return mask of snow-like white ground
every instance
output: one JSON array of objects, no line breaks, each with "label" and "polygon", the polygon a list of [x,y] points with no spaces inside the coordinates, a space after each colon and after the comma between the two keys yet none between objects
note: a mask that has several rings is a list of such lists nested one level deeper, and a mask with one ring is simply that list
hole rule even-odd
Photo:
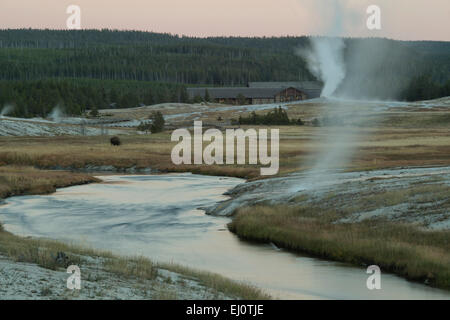
[{"label": "snow-like white ground", "polygon": [[106,127],[110,127],[129,128],[135,128],[141,124],[142,123],[147,124],[152,122],[151,120],[147,119],[139,120],[136,119],[134,120],[125,121],[110,123],[103,125]]},{"label": "snow-like white ground", "polygon": [[168,103],[135,108],[121,109],[110,109],[100,110],[101,118],[68,117],[60,116],[56,118],[45,119],[39,118],[26,119],[0,116],[0,136],[43,136],[66,135],[83,135],[117,134],[126,133],[119,128],[136,128],[142,122],[146,123],[151,122],[148,118],[151,112],[158,110],[162,112],[166,121],[170,123],[182,121],[188,119],[192,120],[201,119],[217,112],[230,112],[235,114],[245,112],[268,110],[280,107],[286,109],[298,105],[333,105],[333,103],[343,103],[357,107],[361,106],[361,111],[380,112],[403,109],[409,111],[428,109],[435,109],[439,110],[450,108],[450,96],[434,100],[414,102],[357,100],[338,98],[326,98],[322,98],[284,103],[274,103],[255,105],[224,105],[211,103],[207,104],[203,103],[197,104]]},{"label": "snow-like white ground", "polygon": [[104,129],[92,127],[84,125],[69,125],[61,123],[57,123],[42,119],[33,119],[7,118],[0,118],[0,136],[49,136],[72,135],[85,135],[90,136],[106,134],[122,134],[126,132],[116,129]]},{"label": "snow-like white ground", "polygon": [[125,278],[109,272],[102,267],[102,258],[82,257],[86,261],[80,266],[81,276],[81,290],[67,290],[67,280],[70,275],[64,269],[56,270],[49,270],[32,263],[18,262],[13,261],[4,256],[0,255],[0,300],[64,300],[69,299],[94,300],[118,300],[175,299],[189,300],[230,299],[222,294],[213,292],[195,280],[189,279],[179,274],[162,269],[158,269],[158,277],[154,280],[147,280],[132,278]]},{"label": "snow-like white ground", "polygon": [[331,103],[335,102],[355,104],[362,104],[370,106],[372,110],[376,112],[387,111],[393,108],[403,108],[422,109],[445,108],[450,108],[450,97],[445,97],[437,99],[421,101],[414,102],[398,101],[367,100],[359,100],[343,98],[335,97],[328,98],[322,98],[309,100],[305,100],[299,103],[317,102],[318,103]]},{"label": "snow-like white ground", "polygon": [[[337,207],[343,208],[347,206],[351,207],[354,200],[360,198],[362,194],[370,194],[382,191],[406,190],[415,187],[420,184],[429,186],[450,185],[450,167],[402,168],[355,172],[334,171],[318,172],[301,172],[293,173],[283,177],[278,177],[248,182],[239,185],[227,193],[233,198],[209,207],[206,211],[210,214],[224,216],[231,215],[236,208],[258,204],[289,204],[296,198],[303,195],[307,197],[304,203],[313,206],[327,204],[329,194],[339,194],[342,203],[332,202]],[[439,202],[432,197],[425,199],[417,199],[413,197],[406,197],[404,201],[394,206],[381,206],[373,210],[369,210],[341,218],[340,223],[383,217],[395,221],[417,223],[424,227],[431,229],[450,230],[450,215],[447,207],[442,207]]]}]

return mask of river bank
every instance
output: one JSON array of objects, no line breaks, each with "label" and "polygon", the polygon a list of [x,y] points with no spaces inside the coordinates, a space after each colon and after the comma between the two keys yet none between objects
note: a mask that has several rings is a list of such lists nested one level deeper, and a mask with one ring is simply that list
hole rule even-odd
[{"label": "river bank", "polygon": [[4,221],[7,229],[17,235],[50,238],[77,243],[102,250],[110,250],[119,255],[131,252],[155,261],[175,261],[191,268],[207,270],[244,283],[251,283],[268,291],[272,296],[287,299],[442,299],[448,296],[438,290],[410,282],[383,272],[383,291],[369,291],[365,286],[367,275],[364,267],[352,267],[348,265],[291,253],[271,244],[258,244],[242,241],[226,230],[227,223],[232,222],[230,218],[205,215],[202,209],[228,199],[221,194],[236,185],[245,186],[240,179],[184,174],[122,175],[100,176],[104,182],[60,189],[56,193],[46,196],[30,196],[9,198],[0,213],[0,220]]},{"label": "river bank", "polygon": [[[379,264],[385,272],[392,272],[408,279],[445,289],[449,288],[448,266],[449,262],[448,234],[449,218],[447,212],[448,204],[447,193],[450,186],[448,170],[439,168],[421,168],[345,173],[330,176],[329,181],[320,186],[304,186],[297,190],[292,186],[308,179],[301,173],[275,178],[253,181],[241,184],[226,193],[233,198],[205,208],[208,214],[219,215],[235,215],[228,228],[243,239],[266,243],[271,242],[279,247],[324,258],[359,265]],[[0,188],[4,195],[45,194],[54,192],[57,188],[101,181],[87,174],[61,171],[41,170],[27,167],[7,166],[1,168],[3,180]]]},{"label": "river bank", "polygon": [[450,205],[448,197],[450,193],[450,167],[436,168],[407,168],[362,172],[333,172],[318,174],[319,179],[311,179],[311,173],[298,173],[285,177],[250,182],[236,187],[227,194],[233,198],[206,209],[209,214],[227,216],[234,215],[233,221],[229,225],[229,229],[243,239],[264,242],[271,242],[280,247],[328,259],[364,266],[376,264],[385,272],[391,272],[409,279],[444,289],[450,290],[450,249],[448,241],[450,234],[450,216],[448,212]]},{"label": "river bank", "polygon": [[[184,299],[268,299],[269,295],[254,286],[245,283],[234,281],[213,273],[201,271],[170,263],[162,264],[156,263],[148,258],[137,256],[127,257],[100,250],[91,249],[91,247],[50,240],[40,237],[22,237],[6,231],[0,222],[0,299],[7,299]],[[9,166],[0,168],[1,179],[0,188],[3,197],[36,194],[51,194],[59,188],[100,182],[100,179],[84,174],[69,172],[40,170],[27,167]],[[82,290],[70,290],[65,286],[68,275],[65,268],[72,264],[78,265],[82,271]]]},{"label": "river bank", "polygon": [[[125,299],[138,300],[143,299],[184,300],[199,299],[203,300],[220,299],[266,299],[270,297],[262,291],[250,285],[230,280],[217,274],[199,271],[172,264],[159,265],[144,257],[127,257],[114,255],[108,252],[70,245],[55,241],[20,237],[5,231],[0,227],[0,299],[47,299],[51,300],[70,299]],[[68,290],[67,285],[68,275],[66,269],[71,263],[80,267],[82,277],[80,290]]]}]

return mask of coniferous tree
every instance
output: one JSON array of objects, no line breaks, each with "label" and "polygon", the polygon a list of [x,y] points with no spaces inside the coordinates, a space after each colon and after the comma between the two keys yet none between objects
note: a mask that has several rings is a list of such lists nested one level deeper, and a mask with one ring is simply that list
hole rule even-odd
[{"label": "coniferous tree", "polygon": [[211,99],[208,89],[206,89],[205,92],[204,101],[206,102],[210,102],[211,100]]},{"label": "coniferous tree", "polygon": [[151,117],[149,118],[152,120],[152,124],[151,125],[150,130],[152,133],[156,133],[160,132],[164,130],[165,121],[163,116],[161,112],[159,111],[152,113]]}]

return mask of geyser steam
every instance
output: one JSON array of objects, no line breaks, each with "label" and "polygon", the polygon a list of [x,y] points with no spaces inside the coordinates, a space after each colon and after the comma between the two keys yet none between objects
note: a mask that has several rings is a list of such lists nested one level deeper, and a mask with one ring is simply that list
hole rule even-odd
[{"label": "geyser steam", "polygon": [[318,13],[317,19],[323,24],[318,31],[322,33],[323,36],[309,37],[310,47],[306,49],[301,49],[296,52],[306,61],[309,71],[318,79],[324,83],[324,87],[320,96],[327,97],[332,96],[346,76],[346,69],[344,59],[344,54],[345,44],[341,37],[345,29],[344,22],[347,20],[352,20],[349,14],[352,10],[346,2],[342,0],[318,0],[310,1],[302,0],[302,5],[311,10],[311,14]]},{"label": "geyser steam", "polygon": [[64,116],[64,113],[61,108],[59,104],[57,106],[53,108],[52,112],[47,116],[55,122],[59,123]]},{"label": "geyser steam", "polygon": [[345,77],[346,73],[343,54],[345,45],[341,38],[317,37],[310,39],[312,49],[304,51],[299,51],[299,54],[306,60],[308,68],[314,76],[323,81],[324,85],[321,96],[326,97],[331,97]]},{"label": "geyser steam", "polygon": [[0,113],[1,118],[2,117],[11,113],[14,109],[15,108],[11,105],[7,104],[8,105],[5,105],[2,109]]},{"label": "geyser steam", "polygon": [[[341,37],[344,30],[344,21],[352,22],[351,16],[354,8],[344,1],[338,0],[317,0],[312,4],[316,11],[323,15],[320,21],[324,21],[328,24],[323,32],[324,36],[310,38],[310,47],[296,52],[304,58],[311,73],[323,82],[324,86],[321,97],[331,98],[346,77],[346,67],[344,57],[345,44]],[[328,183],[330,179],[330,173],[344,167],[351,159],[357,139],[361,137],[360,130],[356,125],[352,128],[337,124],[321,129],[325,136],[323,142],[323,149],[319,151],[316,159],[309,164],[310,168],[305,174],[300,183],[293,186],[292,191],[297,192],[301,190],[318,188],[322,185]],[[325,110],[327,119],[343,119],[355,123],[360,121],[354,118],[358,113],[358,105],[341,102],[335,99],[328,99],[327,103],[333,107]]]}]

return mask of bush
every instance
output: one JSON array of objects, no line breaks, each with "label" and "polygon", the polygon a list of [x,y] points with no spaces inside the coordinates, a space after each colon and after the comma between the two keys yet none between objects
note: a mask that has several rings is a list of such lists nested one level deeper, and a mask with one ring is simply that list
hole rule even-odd
[{"label": "bush", "polygon": [[303,121],[300,118],[296,120],[290,120],[285,110],[281,106],[269,112],[265,115],[259,115],[253,112],[248,117],[244,117],[240,116],[236,123],[242,125],[250,125],[248,124],[255,125],[303,125]]},{"label": "bush", "polygon": [[301,119],[301,118],[296,119],[298,120],[292,120],[292,123],[300,126],[304,125],[304,123]]},{"label": "bush", "polygon": [[246,103],[246,97],[242,94],[238,94],[237,96],[237,100],[239,105],[245,105]]},{"label": "bush", "polygon": [[150,117],[150,118],[152,121],[152,123],[150,127],[150,131],[153,133],[155,133],[162,132],[164,129],[165,121],[163,116],[161,112],[159,111],[155,112],[154,111]]},{"label": "bush", "polygon": [[121,145],[121,141],[120,141],[119,137],[115,136],[111,138],[110,141],[111,145],[115,146],[119,146]]},{"label": "bush", "polygon": [[192,102],[197,104],[203,102],[203,98],[201,96],[197,95],[193,98]]},{"label": "bush", "polygon": [[99,112],[97,108],[96,107],[92,108],[92,109],[89,114],[91,117],[97,117],[99,116]]},{"label": "bush", "polygon": [[143,131],[147,132],[151,130],[151,125],[153,124],[149,123],[142,122],[137,126],[137,130],[139,131]]}]

